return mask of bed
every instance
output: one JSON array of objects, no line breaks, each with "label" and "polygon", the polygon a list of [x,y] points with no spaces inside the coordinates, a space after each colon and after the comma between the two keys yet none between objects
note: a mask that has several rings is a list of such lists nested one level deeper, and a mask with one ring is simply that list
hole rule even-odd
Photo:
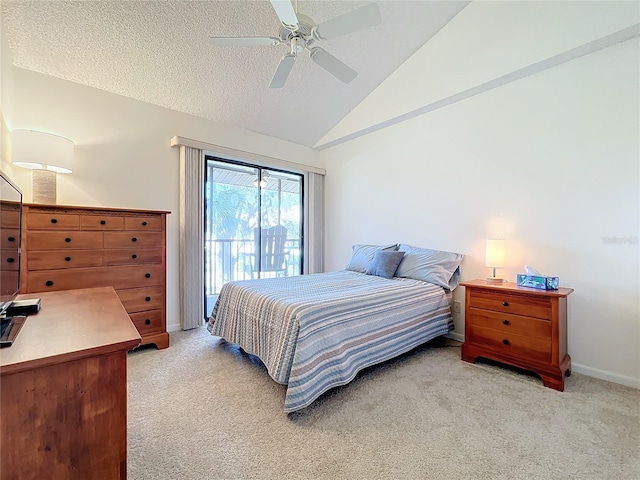
[{"label": "bed", "polygon": [[404,271],[399,268],[390,276],[367,273],[373,263],[381,251],[397,251],[398,246],[363,246],[369,249],[360,259],[356,258],[356,249],[361,245],[355,245],[352,259],[345,270],[300,276],[230,282],[224,285],[213,309],[207,325],[209,332],[239,346],[245,351],[259,357],[274,380],[287,386],[284,409],[287,414],[307,407],[327,390],[350,382],[360,370],[395,357],[453,329],[451,313],[451,284],[453,273],[446,273],[447,286],[398,275]]}]

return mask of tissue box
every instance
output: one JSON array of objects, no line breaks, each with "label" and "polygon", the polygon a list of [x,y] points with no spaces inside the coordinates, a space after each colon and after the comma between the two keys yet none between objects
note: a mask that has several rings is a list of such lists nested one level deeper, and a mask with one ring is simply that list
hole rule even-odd
[{"label": "tissue box", "polygon": [[517,274],[517,285],[520,286],[534,288],[544,290],[557,290],[559,287],[559,277],[541,276],[537,276],[522,274]]}]

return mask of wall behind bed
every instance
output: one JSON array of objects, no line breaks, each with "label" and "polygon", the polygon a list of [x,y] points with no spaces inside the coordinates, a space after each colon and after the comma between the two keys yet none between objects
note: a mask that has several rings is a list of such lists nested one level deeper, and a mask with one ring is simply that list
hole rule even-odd
[{"label": "wall behind bed", "polygon": [[[332,145],[321,152],[326,170],[326,265],[329,270],[342,269],[349,259],[351,244],[360,242],[383,243],[399,242],[465,253],[462,279],[483,278],[490,273],[484,266],[484,239],[506,238],[507,266],[501,273],[512,283],[526,263],[560,278],[561,284],[575,289],[568,302],[568,344],[574,371],[640,388],[640,325],[639,280],[640,158],[639,41],[636,37],[509,82],[359,137],[357,132],[410,111],[434,104],[455,94],[638,23],[638,4],[607,2],[534,2],[515,8],[507,2],[474,2],[389,78],[320,143]],[[457,339],[463,335],[464,322],[462,315],[455,317]],[[455,292],[455,299],[464,300],[462,287]],[[339,144],[341,138],[351,135],[353,139]]]}]

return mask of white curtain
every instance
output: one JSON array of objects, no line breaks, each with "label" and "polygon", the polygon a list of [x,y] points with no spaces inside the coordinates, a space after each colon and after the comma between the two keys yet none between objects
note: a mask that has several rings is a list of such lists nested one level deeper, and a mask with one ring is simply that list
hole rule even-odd
[{"label": "white curtain", "polygon": [[306,215],[305,222],[306,230],[305,235],[306,239],[304,251],[305,252],[303,268],[303,273],[320,273],[324,271],[324,175],[310,172],[306,176],[307,179],[305,209]]},{"label": "white curtain", "polygon": [[185,330],[202,326],[204,319],[204,256],[203,252],[204,240],[204,210],[203,206],[204,178],[204,158],[202,150],[182,145],[180,149],[180,300],[181,328]]}]

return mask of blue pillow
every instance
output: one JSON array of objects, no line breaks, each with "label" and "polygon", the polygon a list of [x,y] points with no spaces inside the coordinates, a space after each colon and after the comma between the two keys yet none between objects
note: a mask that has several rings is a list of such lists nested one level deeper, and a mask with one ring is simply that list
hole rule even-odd
[{"label": "blue pillow", "polygon": [[353,249],[351,258],[345,269],[361,273],[365,273],[375,254],[379,251],[393,251],[397,250],[397,244],[385,245],[372,245],[356,244],[351,248]]},{"label": "blue pillow", "polygon": [[393,277],[405,253],[398,251],[388,251],[382,250],[375,253],[375,254],[365,273],[368,275],[374,275],[390,279]]},{"label": "blue pillow", "polygon": [[462,254],[421,248],[400,243],[399,250],[405,252],[405,256],[398,267],[395,276],[419,280],[442,286],[450,291],[456,288],[460,279],[460,273],[459,266],[464,256]]}]

